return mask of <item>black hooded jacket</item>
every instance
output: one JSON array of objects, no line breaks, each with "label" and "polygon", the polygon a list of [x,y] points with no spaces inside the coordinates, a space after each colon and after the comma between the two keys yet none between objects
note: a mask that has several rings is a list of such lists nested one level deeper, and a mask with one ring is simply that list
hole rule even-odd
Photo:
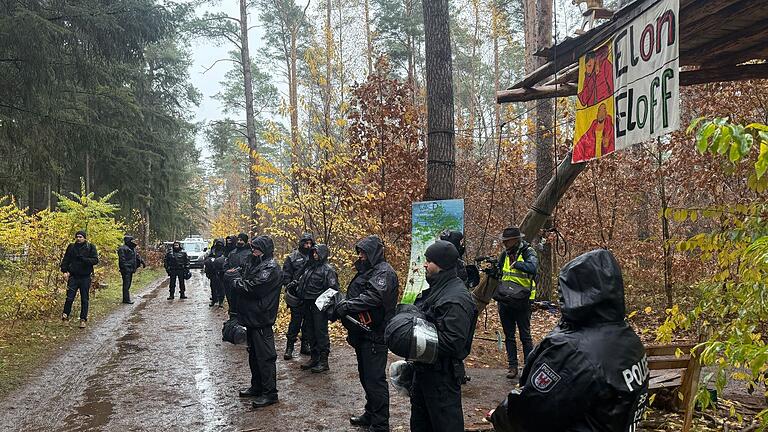
[{"label": "black hooded jacket", "polygon": [[580,256],[566,265],[560,272],[559,287],[561,297],[562,321],[531,353],[520,379],[522,387],[512,391],[491,417],[496,431],[551,432],[625,432],[637,430],[647,403],[648,378],[649,374],[644,348],[639,338],[625,321],[624,289],[621,271],[613,255],[608,250],[596,250]]},{"label": "black hooded jacket", "polygon": [[237,292],[237,318],[241,325],[252,328],[261,328],[273,326],[277,316],[281,287],[281,270],[273,256],[274,246],[272,239],[267,236],[258,236],[250,242],[253,247],[264,252],[261,257],[251,256],[241,273],[241,278],[235,280],[234,287]]},{"label": "black hooded jacket", "polygon": [[173,249],[167,253],[164,260],[164,267],[166,271],[169,275],[174,274],[181,274],[185,272],[189,269],[190,265],[189,258],[186,252],[182,249],[175,251]]},{"label": "black hooded jacket", "polygon": [[377,236],[368,236],[357,243],[356,248],[366,253],[368,259],[366,263],[357,262],[358,272],[347,288],[347,297],[343,304],[343,311],[357,319],[360,313],[368,312],[372,320],[370,333],[364,332],[358,327],[342,319],[343,325],[348,329],[350,342],[354,347],[361,339],[369,339],[376,343],[384,344],[384,330],[388,322],[394,315],[397,300],[399,284],[397,274],[384,257],[384,251],[383,244]]},{"label": "black hooded jacket", "polygon": [[226,236],[224,242],[224,247],[223,254],[226,258],[236,247],[236,236]]},{"label": "black hooded jacket", "polygon": [[204,263],[204,268],[206,276],[211,280],[212,280],[220,276],[223,271],[223,260],[216,258],[221,258],[224,256],[225,244],[222,238],[215,239],[212,247],[206,256]]},{"label": "black hooded jacket", "polygon": [[457,275],[465,284],[468,284],[468,275],[465,262],[464,262],[463,258],[465,251],[465,246],[461,243],[465,236],[459,231],[450,230],[444,232],[440,235],[440,239],[452,243],[456,248],[459,253],[459,259],[456,268]]},{"label": "black hooded jacket", "polygon": [[304,271],[309,261],[309,250],[305,250],[301,245],[307,240],[311,241],[313,247],[316,245],[312,234],[304,233],[300,238],[298,242],[297,248],[293,251],[285,258],[282,269],[282,285],[286,285],[294,281],[298,280]]},{"label": "black hooded jacket", "polygon": [[448,359],[463,360],[470,353],[477,315],[477,310],[474,300],[465,285],[457,275],[455,267],[427,277],[429,287],[420,293],[414,304],[424,313],[428,321],[435,325],[438,335],[438,359]]},{"label": "black hooded jacket", "polygon": [[251,250],[250,245],[246,244],[242,246],[237,246],[227,255],[225,264],[224,265],[224,270],[236,269],[238,268],[243,269],[250,258],[251,254]]},{"label": "black hooded jacket", "polygon": [[122,273],[135,273],[138,267],[144,263],[137,251],[136,253],[134,239],[132,236],[125,235],[124,240],[124,244],[119,247],[117,251],[119,270]]},{"label": "black hooded jacket", "polygon": [[338,291],[339,287],[337,273],[331,264],[327,262],[329,254],[329,250],[326,244],[320,244],[315,247],[319,259],[315,260],[311,258],[299,280],[297,293],[302,299],[315,301],[326,289],[332,288]]},{"label": "black hooded jacket", "polygon": [[78,277],[90,276],[93,272],[93,267],[99,263],[97,248],[93,244],[86,241],[82,243],[73,242],[69,244],[61,261],[60,268],[62,273],[68,272],[71,276]]}]

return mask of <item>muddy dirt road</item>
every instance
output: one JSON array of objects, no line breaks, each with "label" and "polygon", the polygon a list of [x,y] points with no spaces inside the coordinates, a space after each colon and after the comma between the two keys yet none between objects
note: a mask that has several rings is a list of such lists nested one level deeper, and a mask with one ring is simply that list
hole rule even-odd
[{"label": "muddy dirt road", "polygon": [[[363,395],[357,376],[354,352],[347,346],[333,346],[330,358],[331,370],[328,374],[312,374],[298,369],[306,357],[284,362],[281,357],[284,339],[278,338],[278,389],[281,403],[257,410],[252,408],[249,401],[238,398],[237,391],[247,386],[250,376],[245,348],[221,341],[221,327],[226,315],[223,309],[208,307],[209,291],[205,277],[196,271],[188,284],[186,300],[167,300],[167,280],[153,283],[133,305],[121,308],[104,320],[93,324],[75,344],[64,349],[27,384],[0,402],[0,431],[359,431],[347,423],[348,416],[357,414],[364,404]],[[468,426],[479,421],[483,411],[493,407],[509,387],[500,370],[470,370],[472,380],[464,389],[464,408]],[[391,389],[391,430],[407,431],[410,408],[407,399]]]}]

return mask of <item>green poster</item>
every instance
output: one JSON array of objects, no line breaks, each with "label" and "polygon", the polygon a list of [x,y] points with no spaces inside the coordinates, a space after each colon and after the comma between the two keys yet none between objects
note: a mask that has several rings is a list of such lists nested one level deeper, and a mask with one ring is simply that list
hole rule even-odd
[{"label": "green poster", "polygon": [[424,271],[424,253],[427,247],[437,240],[441,232],[448,229],[462,231],[464,230],[464,199],[417,202],[412,204],[412,241],[409,273],[401,302],[407,304],[413,304],[419,293],[427,287]]}]

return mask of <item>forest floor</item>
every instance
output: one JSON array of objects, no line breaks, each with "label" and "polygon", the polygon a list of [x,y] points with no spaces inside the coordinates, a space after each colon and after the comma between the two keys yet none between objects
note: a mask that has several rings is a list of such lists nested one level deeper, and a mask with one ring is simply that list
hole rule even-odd
[{"label": "forest floor", "polygon": [[[143,431],[147,430],[192,431],[359,431],[349,425],[347,418],[360,412],[365,402],[358,379],[354,351],[343,342],[342,332],[334,326],[329,374],[313,374],[300,370],[299,365],[308,359],[303,356],[290,361],[282,360],[284,312],[278,324],[278,388],[281,403],[255,411],[248,400],[237,398],[237,391],[247,386],[250,375],[245,347],[221,342],[221,326],[226,317],[225,309],[208,308],[209,291],[204,276],[195,271],[186,291],[190,299],[167,301],[167,281],[164,277],[151,284],[133,306],[117,309],[104,319],[94,322],[78,337],[55,351],[48,362],[28,378],[27,382],[0,400],[0,431]],[[486,412],[494,407],[516,383],[505,378],[505,360],[496,343],[497,314],[493,306],[489,309],[487,326],[483,315],[478,325],[478,340],[467,364],[471,381],[461,389],[467,430],[489,430],[489,425],[481,420]],[[407,431],[410,408],[408,399],[391,388],[391,430]],[[661,411],[650,411],[646,430],[661,431],[679,430],[679,416]],[[557,315],[546,311],[535,311],[533,333],[538,342],[557,322]],[[724,430],[715,416],[697,414],[697,430]]]}]

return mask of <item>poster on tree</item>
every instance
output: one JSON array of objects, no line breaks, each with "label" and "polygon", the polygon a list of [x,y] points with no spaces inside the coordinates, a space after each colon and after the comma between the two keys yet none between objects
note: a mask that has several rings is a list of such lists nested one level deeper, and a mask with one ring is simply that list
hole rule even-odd
[{"label": "poster on tree", "polygon": [[579,73],[576,106],[576,121],[572,162],[578,163],[599,158],[603,156],[676,130],[680,125],[679,96],[679,0],[662,0],[613,34],[611,38],[585,54],[579,60]]},{"label": "poster on tree", "polygon": [[420,292],[427,287],[424,271],[424,254],[426,250],[435,240],[439,239],[440,233],[446,230],[458,230],[464,232],[464,199],[459,199],[447,200],[418,202],[412,203],[412,237],[409,272],[401,302],[407,304],[413,304]]}]

